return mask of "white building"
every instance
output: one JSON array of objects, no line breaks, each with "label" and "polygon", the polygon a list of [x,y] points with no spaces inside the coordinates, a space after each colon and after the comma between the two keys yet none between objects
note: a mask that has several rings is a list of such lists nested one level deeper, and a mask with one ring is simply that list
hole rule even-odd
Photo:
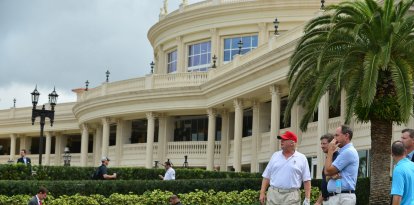
[{"label": "white building", "polygon": [[[162,7],[159,21],[148,31],[148,37],[154,49],[154,73],[146,76],[108,83],[86,90],[76,88],[77,102],[57,104],[54,126],[50,127],[47,121],[45,128],[45,151],[42,164],[62,166],[64,147],[70,147],[72,157],[71,166],[97,166],[102,155],[111,158],[111,166],[126,166],[153,167],[155,161],[171,160],[176,167],[184,164],[184,155],[188,156],[189,166],[212,168],[219,165],[221,170],[261,172],[274,151],[278,150],[277,135],[288,129],[300,135],[298,150],[309,157],[314,177],[319,177],[324,157],[319,148],[321,134],[334,131],[343,121],[344,106],[339,105],[335,113],[330,109],[326,97],[321,100],[316,120],[308,125],[308,131],[304,134],[297,128],[303,112],[299,106],[291,110],[292,115],[289,127],[285,127],[281,121],[288,93],[286,77],[289,67],[289,59],[302,32],[304,23],[322,12],[320,0],[208,0],[188,6],[185,0],[178,10],[168,13]],[[34,165],[38,162],[39,126],[31,126],[31,107],[0,110],[0,163],[6,163],[10,159],[16,161],[20,149],[27,149]],[[353,123],[354,133],[353,143],[360,153],[362,175],[367,175],[367,164],[370,145],[370,125]],[[273,21],[277,18],[280,23],[278,30],[280,35],[276,37]],[[394,127],[394,136],[399,138],[401,127]],[[340,2],[336,0],[328,3]]]}]

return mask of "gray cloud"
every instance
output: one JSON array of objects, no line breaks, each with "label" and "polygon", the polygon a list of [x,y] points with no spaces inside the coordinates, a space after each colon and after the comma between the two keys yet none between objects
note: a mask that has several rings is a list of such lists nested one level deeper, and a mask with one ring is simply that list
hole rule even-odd
[{"label": "gray cloud", "polygon": [[[9,90],[17,87],[21,88],[34,87],[23,94],[31,92],[36,84],[41,87],[50,89],[42,92],[48,93],[52,90],[54,85],[59,90],[70,95],[70,89],[82,87],[87,79],[90,83],[90,87],[99,86],[105,79],[106,69],[111,72],[110,81],[114,81],[143,76],[151,71],[149,64],[153,57],[152,49],[147,39],[147,30],[158,21],[159,9],[162,5],[162,0],[27,0],[0,0],[0,92],[0,109],[10,108],[14,96],[4,96],[13,92],[17,96],[21,96],[22,89]],[[169,11],[177,9],[181,0],[169,1]],[[20,99],[21,105],[30,105],[30,101],[26,102],[26,99]],[[73,97],[65,97],[62,99],[73,99]]]}]

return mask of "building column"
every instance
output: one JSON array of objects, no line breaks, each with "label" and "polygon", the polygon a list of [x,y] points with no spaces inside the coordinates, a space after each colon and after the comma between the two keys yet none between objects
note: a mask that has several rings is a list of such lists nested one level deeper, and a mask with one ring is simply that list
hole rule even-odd
[{"label": "building column", "polygon": [[81,138],[81,147],[80,162],[80,166],[84,167],[87,166],[88,152],[89,134],[89,132],[88,125],[84,123],[81,126],[82,133]]},{"label": "building column", "polygon": [[216,110],[212,108],[208,108],[210,109],[207,109],[208,119],[208,133],[207,152],[207,170],[212,171],[214,167],[214,153],[215,145],[216,117]]},{"label": "building column", "polygon": [[50,161],[51,149],[52,133],[50,132],[46,132],[45,135],[46,135],[46,139],[45,154],[45,165],[50,165]]},{"label": "building column", "polygon": [[280,95],[279,88],[278,86],[272,85],[271,87],[270,85],[271,101],[271,123],[269,144],[270,146],[269,152],[269,156],[271,156],[274,152],[278,150],[278,146],[279,144],[277,138],[278,133],[279,135],[280,129],[280,117],[281,113],[280,109],[281,105],[281,99]]},{"label": "building column", "polygon": [[325,159],[325,155],[321,149],[320,148],[320,142],[319,138],[323,135],[329,132],[329,127],[328,123],[329,117],[329,93],[327,93],[321,97],[318,107],[318,118],[317,137],[316,141],[317,153],[317,168],[316,173],[321,173],[324,165]]},{"label": "building column", "polygon": [[221,113],[222,122],[221,125],[221,141],[220,160],[220,171],[227,171],[227,164],[229,145],[229,115],[228,111],[224,109]]},{"label": "building column", "polygon": [[297,135],[298,139],[298,144],[300,144],[302,140],[302,132],[300,129],[300,123],[302,116],[301,118],[301,113],[303,113],[303,108],[295,102],[291,110],[291,131],[293,132]]},{"label": "building column", "polygon": [[[219,60],[223,58],[221,54],[218,52],[220,52],[219,47],[220,49],[219,42],[220,42],[219,39],[218,29],[216,28],[212,28],[210,29],[211,39],[211,57],[213,57],[215,55],[217,57],[216,66],[218,66],[219,65],[221,61]],[[211,58],[211,64],[213,63]]]},{"label": "building column", "polygon": [[65,143],[63,139],[64,139],[64,135],[63,137],[62,133],[58,132],[59,133],[55,133],[55,139],[56,137],[55,144],[55,160],[54,165],[59,166],[61,165],[61,154],[63,153],[63,149],[65,145],[64,145]]},{"label": "building column", "polygon": [[[178,36],[177,38],[176,36],[177,54],[177,72],[186,72],[185,59],[186,54],[186,50],[184,45],[182,41],[182,37],[180,36]],[[167,63],[168,59],[168,53],[166,53],[166,57],[165,60]],[[167,66],[165,66],[166,68],[167,70]],[[168,70],[167,71],[168,73]]]},{"label": "building column", "polygon": [[235,172],[241,172],[242,150],[242,141],[243,121],[243,101],[240,99],[235,99],[234,101],[235,115],[235,120],[234,141],[234,149],[233,166],[235,170]]},{"label": "building column", "polygon": [[167,150],[167,138],[168,128],[167,124],[168,118],[166,115],[162,114],[160,114],[158,120],[159,118],[159,126],[158,149],[157,151],[158,155],[158,161],[162,163],[165,161]]},{"label": "building column", "polygon": [[131,135],[132,123],[131,121],[125,121],[121,119],[118,119],[117,121],[116,140],[116,159],[115,164],[118,166],[120,166],[122,161],[123,155],[123,148],[124,144],[128,143],[128,139]]},{"label": "building column", "polygon": [[269,36],[269,32],[267,30],[267,24],[264,22],[260,22],[262,23],[258,23],[259,32],[258,37],[258,45],[262,45],[266,43],[268,43]]},{"label": "building column", "polygon": [[10,155],[9,159],[14,161],[14,158],[16,154],[16,138],[17,138],[16,134],[10,134]]},{"label": "building column", "polygon": [[147,122],[147,134],[146,153],[146,168],[152,168],[153,156],[153,150],[154,138],[155,120],[155,114],[152,112],[148,112],[147,114],[146,112]]},{"label": "building column", "polygon": [[95,151],[94,152],[94,164],[98,162],[100,162],[100,160],[102,156],[102,145],[103,131],[103,127],[102,125],[98,125],[95,131],[94,142]]},{"label": "building column", "polygon": [[166,60],[167,62],[166,54],[164,52],[162,44],[157,47],[157,59],[155,63],[154,72],[156,74],[165,74],[167,73]]},{"label": "building column", "polygon": [[252,132],[251,155],[251,173],[255,173],[259,171],[258,160],[258,154],[259,148],[258,150],[258,145],[260,134],[259,129],[260,131],[260,113],[261,105],[259,101],[255,100],[254,102],[253,100],[253,108],[252,106],[253,112]]},{"label": "building column", "polygon": [[102,118],[102,142],[101,153],[101,157],[105,157],[104,156],[108,157],[109,142],[110,128],[110,118],[106,117],[104,118]]},{"label": "building column", "polygon": [[31,154],[31,150],[29,150],[31,145],[31,141],[28,136],[19,136],[20,138],[20,149],[25,149],[27,152],[27,154]]}]

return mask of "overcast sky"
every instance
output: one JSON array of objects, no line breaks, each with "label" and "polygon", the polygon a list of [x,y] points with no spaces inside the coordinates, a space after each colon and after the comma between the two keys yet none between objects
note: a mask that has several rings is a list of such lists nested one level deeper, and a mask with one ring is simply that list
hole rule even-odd
[{"label": "overcast sky", "polygon": [[[7,109],[13,106],[13,98],[17,99],[16,107],[22,107],[31,106],[30,94],[34,89],[36,83],[41,94],[39,104],[47,103],[47,96],[55,86],[59,96],[58,103],[75,101],[75,95],[71,90],[75,88],[84,87],[86,79],[90,82],[89,87],[96,87],[105,81],[105,71],[110,70],[110,82],[143,76],[149,73],[153,54],[152,48],[147,38],[147,32],[150,27],[157,22],[160,9],[163,4],[163,0],[0,0],[0,110]],[[182,0],[168,0],[168,7],[169,12],[177,9]],[[201,0],[189,0],[190,4]]]}]

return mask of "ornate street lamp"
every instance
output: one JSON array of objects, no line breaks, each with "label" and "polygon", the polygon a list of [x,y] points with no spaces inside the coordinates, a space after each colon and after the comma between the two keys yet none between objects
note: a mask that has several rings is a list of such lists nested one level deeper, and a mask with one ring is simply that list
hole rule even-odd
[{"label": "ornate street lamp", "polygon": [[185,160],[183,164],[183,168],[188,168],[188,157],[186,154],[184,157]]},{"label": "ornate street lamp", "polygon": [[213,60],[213,64],[212,68],[216,68],[216,62],[217,58],[216,55],[213,55],[212,60]]},{"label": "ornate street lamp", "polygon": [[240,56],[242,48],[243,47],[243,43],[241,39],[240,40],[238,43],[238,47],[239,49],[238,53]]},{"label": "ornate street lamp", "polygon": [[14,98],[13,101],[13,108],[17,107],[16,106],[16,98]]},{"label": "ornate street lamp", "polygon": [[321,5],[320,9],[323,10],[325,10],[325,4],[324,6],[325,0],[321,0]]},{"label": "ornate street lamp", "polygon": [[109,77],[110,73],[108,69],[105,74],[106,74],[106,82],[109,82]]},{"label": "ornate street lamp", "polygon": [[155,63],[152,61],[150,64],[151,70],[151,74],[153,74],[153,71]]},{"label": "ornate street lamp", "polygon": [[64,166],[70,166],[71,159],[71,155],[70,152],[69,147],[65,147],[64,152],[63,158],[64,162]]},{"label": "ornate street lamp", "polygon": [[279,27],[279,23],[280,23],[276,17],[274,22],[273,22],[275,30],[274,34],[275,36],[279,36],[278,27]]},{"label": "ornate street lamp", "polygon": [[85,83],[85,91],[88,91],[89,80],[88,82],[88,79]]},{"label": "ornate street lamp", "polygon": [[40,117],[40,130],[39,151],[39,165],[43,164],[42,163],[43,144],[44,144],[43,134],[45,122],[46,117],[50,119],[50,123],[52,127],[53,126],[54,118],[54,107],[56,106],[58,95],[55,90],[55,89],[48,95],[49,99],[49,103],[51,107],[51,110],[47,110],[45,109],[45,105],[42,106],[42,109],[38,109],[36,108],[40,94],[37,90],[37,86],[36,86],[34,91],[31,93],[32,97],[32,102],[33,106],[32,111],[32,125],[34,125],[35,119],[36,117]]},{"label": "ornate street lamp", "polygon": [[154,162],[154,168],[158,168],[158,164],[159,162],[160,161],[156,160]]}]

